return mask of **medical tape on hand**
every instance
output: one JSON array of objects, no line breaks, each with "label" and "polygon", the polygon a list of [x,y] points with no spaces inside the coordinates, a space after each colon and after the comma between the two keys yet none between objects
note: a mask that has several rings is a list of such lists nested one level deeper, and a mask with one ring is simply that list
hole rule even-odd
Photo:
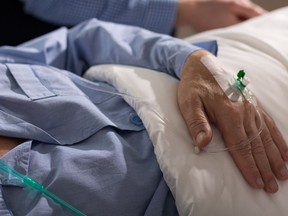
[{"label": "medical tape on hand", "polygon": [[259,109],[258,109],[256,100],[253,95],[246,87],[250,81],[245,75],[244,70],[240,70],[236,77],[231,77],[223,68],[215,56],[207,55],[200,59],[201,63],[205,66],[212,75],[218,84],[229,99],[234,102],[238,101],[242,101],[246,100],[254,106],[257,114],[260,120],[260,124],[257,132],[248,138],[248,139],[241,142],[237,145],[232,147],[222,147],[214,149],[205,148],[201,150],[198,146],[194,145],[194,153],[198,154],[202,151],[209,153],[215,153],[225,151],[229,151],[238,150],[244,147],[258,137],[262,131],[264,127],[264,120]]},{"label": "medical tape on hand", "polygon": [[214,78],[223,91],[230,100],[235,102],[238,101],[243,101],[244,99],[242,94],[241,91],[234,87],[231,83],[232,77],[224,70],[222,66],[219,62],[214,56],[210,55],[206,55],[206,56],[201,57],[200,61],[208,70]]}]

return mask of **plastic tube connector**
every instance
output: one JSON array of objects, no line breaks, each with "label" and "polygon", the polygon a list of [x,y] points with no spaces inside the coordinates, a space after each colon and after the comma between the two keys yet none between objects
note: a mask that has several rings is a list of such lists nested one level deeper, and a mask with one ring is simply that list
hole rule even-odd
[{"label": "plastic tube connector", "polygon": [[235,81],[233,85],[233,86],[242,91],[243,91],[250,82],[250,79],[249,78],[245,76],[245,72],[244,70],[240,70],[237,74],[236,78],[235,76]]},{"label": "plastic tube connector", "polygon": [[240,91],[245,99],[250,103],[253,105],[260,120],[260,124],[257,132],[246,140],[243,141],[236,146],[230,147],[210,148],[208,147],[201,149],[199,147],[195,148],[194,146],[194,154],[198,154],[202,151],[206,152],[207,153],[214,153],[226,151],[232,151],[241,149],[251,142],[260,135],[264,127],[264,120],[257,106],[257,102],[255,98],[252,93],[251,93],[247,87],[247,86],[250,82],[250,80],[246,75],[245,77],[245,72],[244,70],[240,70],[237,74],[230,82],[231,86],[235,88],[235,90]]}]

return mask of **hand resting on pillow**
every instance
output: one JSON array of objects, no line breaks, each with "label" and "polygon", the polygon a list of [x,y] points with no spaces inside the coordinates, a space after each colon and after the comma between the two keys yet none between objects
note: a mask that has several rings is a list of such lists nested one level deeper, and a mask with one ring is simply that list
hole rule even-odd
[{"label": "hand resting on pillow", "polygon": [[[210,121],[216,125],[222,134],[226,147],[232,147],[247,139],[257,132],[257,125],[259,124],[254,107],[248,102],[233,102],[227,97],[212,75],[200,60],[204,55],[211,55],[205,51],[196,51],[190,55],[185,64],[182,71],[181,79],[178,90],[178,102],[180,110],[187,125],[192,138],[196,145],[202,148],[209,144],[212,138],[212,131],[208,121]],[[288,149],[286,144],[275,124],[268,114],[260,107],[260,111],[264,119],[264,128],[261,134],[248,145],[246,145],[241,149],[230,151],[232,158],[246,180],[252,187],[260,189],[264,188],[266,192],[272,193],[277,192],[278,188],[276,178],[280,180],[288,180],[288,172],[284,162],[288,160]]]}]

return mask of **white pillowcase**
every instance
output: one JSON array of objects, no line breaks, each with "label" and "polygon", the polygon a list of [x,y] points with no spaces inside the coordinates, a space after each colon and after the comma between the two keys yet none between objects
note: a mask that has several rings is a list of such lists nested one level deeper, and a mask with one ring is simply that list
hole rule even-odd
[{"label": "white pillowcase", "polygon": [[[125,100],[135,109],[142,120],[149,134],[155,148],[155,152],[163,174],[175,198],[176,204],[180,215],[210,216],[269,216],[273,215],[282,216],[288,216],[288,182],[279,182],[279,191],[275,194],[269,194],[261,190],[254,189],[248,185],[235,165],[228,152],[212,154],[202,153],[198,155],[193,153],[192,142],[185,124],[179,111],[177,103],[177,89],[179,81],[165,74],[146,69],[128,66],[114,65],[101,65],[90,68],[86,73],[85,77],[89,79],[106,81],[116,87],[118,91],[132,96],[124,96]],[[286,119],[288,113],[288,7],[233,27],[206,32],[187,39],[189,41],[202,41],[208,39],[217,39],[219,47],[218,57],[228,74],[235,75],[239,69],[244,69],[251,80],[250,88],[266,110],[273,118],[288,144],[288,123]],[[224,146],[223,141],[217,129],[213,128],[213,137],[211,145]]]}]

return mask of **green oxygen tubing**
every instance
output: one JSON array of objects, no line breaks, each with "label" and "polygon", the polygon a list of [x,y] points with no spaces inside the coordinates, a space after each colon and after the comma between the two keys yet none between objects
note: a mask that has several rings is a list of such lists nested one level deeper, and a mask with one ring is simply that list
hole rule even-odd
[{"label": "green oxygen tubing", "polygon": [[7,164],[2,160],[0,158],[0,177],[1,175],[3,176],[4,174],[4,177],[8,175],[8,178],[15,178],[20,181],[22,185],[28,188],[30,188],[40,193],[44,196],[49,198],[56,203],[69,210],[77,216],[85,216],[87,215],[83,213],[60,198],[51,192],[49,191],[42,185],[36,181],[32,179],[27,176],[25,176],[15,170]]}]

